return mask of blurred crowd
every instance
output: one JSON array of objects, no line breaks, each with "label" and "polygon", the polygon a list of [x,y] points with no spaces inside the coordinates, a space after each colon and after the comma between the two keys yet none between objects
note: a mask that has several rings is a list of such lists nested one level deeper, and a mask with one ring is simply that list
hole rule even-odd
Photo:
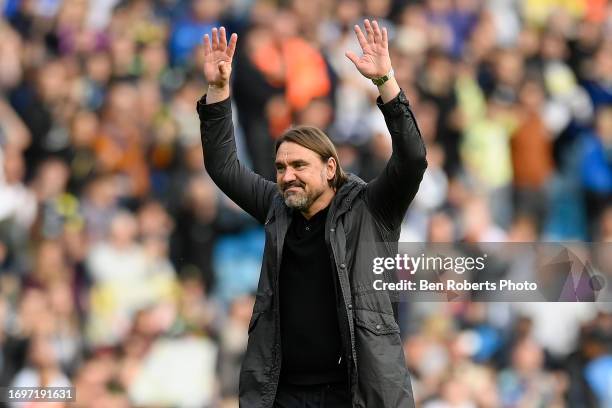
[{"label": "blurred crowd", "polygon": [[[395,76],[408,97],[427,146],[429,165],[419,192],[403,223],[401,241],[465,242],[612,241],[612,4],[601,0],[0,0],[0,369],[3,386],[76,386],[78,407],[236,407],[238,375],[256,290],[264,237],[260,227],[217,189],[204,170],[196,103],[207,90],[202,73],[201,37],[220,24],[239,35],[232,87],[237,142],[242,161],[267,178],[274,179],[273,142],[291,124],[310,124],[324,129],[337,145],[342,167],[370,181],[381,170],[392,151],[391,140],[376,104],[377,89],[343,56],[346,50],[360,51],[352,28],[368,16],[388,28]],[[419,407],[612,407],[612,309],[605,304],[431,303],[405,306],[402,316],[406,357]]]}]

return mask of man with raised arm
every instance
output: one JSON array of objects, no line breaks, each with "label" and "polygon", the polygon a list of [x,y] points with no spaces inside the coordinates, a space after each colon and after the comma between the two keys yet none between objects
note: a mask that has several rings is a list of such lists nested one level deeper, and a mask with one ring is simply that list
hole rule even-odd
[{"label": "man with raised arm", "polygon": [[205,57],[204,74],[209,85],[207,93],[198,103],[205,166],[212,179],[234,201],[265,226],[266,242],[256,300],[249,328],[249,341],[240,376],[240,407],[248,408],[338,407],[383,408],[414,407],[410,378],[405,365],[399,330],[389,292],[372,290],[374,280],[381,278],[372,271],[374,258],[395,256],[402,218],[418,189],[427,165],[424,145],[409,103],[394,78],[388,50],[387,30],[379,27],[376,21],[364,20],[365,35],[357,25],[355,31],[364,55],[346,54],[362,75],[372,80],[379,90],[378,104],[392,137],[393,153],[382,173],[369,184],[341,169],[334,145],[320,129],[306,126],[291,128],[276,142],[276,184],[254,173],[239,162],[234,139],[229,85],[237,34],[232,34],[228,44],[224,27],[204,37]]}]

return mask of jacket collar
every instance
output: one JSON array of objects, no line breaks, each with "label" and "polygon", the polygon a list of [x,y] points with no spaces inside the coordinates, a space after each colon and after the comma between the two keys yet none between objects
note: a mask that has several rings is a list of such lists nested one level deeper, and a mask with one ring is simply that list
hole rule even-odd
[{"label": "jacket collar", "polygon": [[334,220],[350,208],[354,199],[363,189],[367,184],[359,177],[349,172],[347,179],[337,192],[330,206],[330,215],[333,215]]}]

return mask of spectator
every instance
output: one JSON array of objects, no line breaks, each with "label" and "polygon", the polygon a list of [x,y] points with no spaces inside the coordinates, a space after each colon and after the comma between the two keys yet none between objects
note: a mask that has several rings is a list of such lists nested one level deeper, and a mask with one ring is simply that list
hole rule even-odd
[{"label": "spectator", "polygon": [[601,108],[597,113],[594,132],[587,135],[583,141],[583,148],[581,160],[581,175],[583,187],[586,192],[586,206],[588,218],[592,220],[598,220],[603,209],[612,199],[612,159],[609,152],[612,147],[612,107]]},{"label": "spectator", "polygon": [[533,80],[527,80],[521,86],[518,97],[519,101],[517,116],[518,124],[512,135],[510,144],[512,157],[515,214],[529,216],[538,220],[541,228],[546,218],[549,201],[548,193],[545,188],[549,183],[554,171],[552,136],[546,126],[539,110],[544,101],[544,94],[541,84]]},{"label": "spectator", "polygon": [[559,379],[543,371],[543,353],[540,347],[532,339],[522,339],[514,347],[512,353],[512,367],[500,373],[499,382],[502,406],[506,407],[515,406],[521,406],[534,404],[538,405],[543,404],[550,407],[563,406],[562,397],[564,384]]},{"label": "spectator", "polygon": [[95,345],[115,344],[126,335],[131,319],[139,309],[163,298],[171,300],[174,281],[173,270],[167,261],[157,265],[159,255],[157,246],[149,246],[149,253],[135,241],[138,231],[138,226],[135,219],[130,213],[123,212],[116,214],[111,223],[109,241],[99,243],[92,248],[87,262],[88,270],[94,283],[92,295],[90,300],[91,314],[89,324],[89,341]]},{"label": "spectator", "polygon": [[221,0],[192,0],[190,9],[175,22],[173,31],[169,43],[171,60],[174,65],[185,65],[194,49],[201,41],[204,34],[211,31],[212,27],[218,25],[223,6]]}]

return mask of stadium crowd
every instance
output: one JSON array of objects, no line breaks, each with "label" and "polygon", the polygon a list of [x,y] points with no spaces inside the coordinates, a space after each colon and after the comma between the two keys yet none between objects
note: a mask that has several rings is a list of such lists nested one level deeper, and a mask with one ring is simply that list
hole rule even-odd
[{"label": "stadium crowd", "polygon": [[[601,0],[0,0],[0,369],[3,386],[76,386],[76,407],[236,407],[238,374],[254,300],[264,239],[261,227],[218,191],[204,171],[196,102],[207,89],[201,72],[202,36],[221,24],[239,35],[232,90],[240,158],[265,177],[274,178],[273,141],[291,124],[311,124],[326,130],[336,144],[343,167],[369,181],[379,172],[391,153],[390,137],[375,103],[377,88],[360,76],[343,53],[360,50],[351,28],[369,16],[388,28],[395,75],[408,96],[427,146],[429,165],[419,192],[404,221],[401,240],[421,242],[586,242],[612,243],[612,4]],[[510,303],[430,302],[406,307],[402,322],[405,351],[417,402],[424,407],[612,407],[612,307],[605,303]]]}]

